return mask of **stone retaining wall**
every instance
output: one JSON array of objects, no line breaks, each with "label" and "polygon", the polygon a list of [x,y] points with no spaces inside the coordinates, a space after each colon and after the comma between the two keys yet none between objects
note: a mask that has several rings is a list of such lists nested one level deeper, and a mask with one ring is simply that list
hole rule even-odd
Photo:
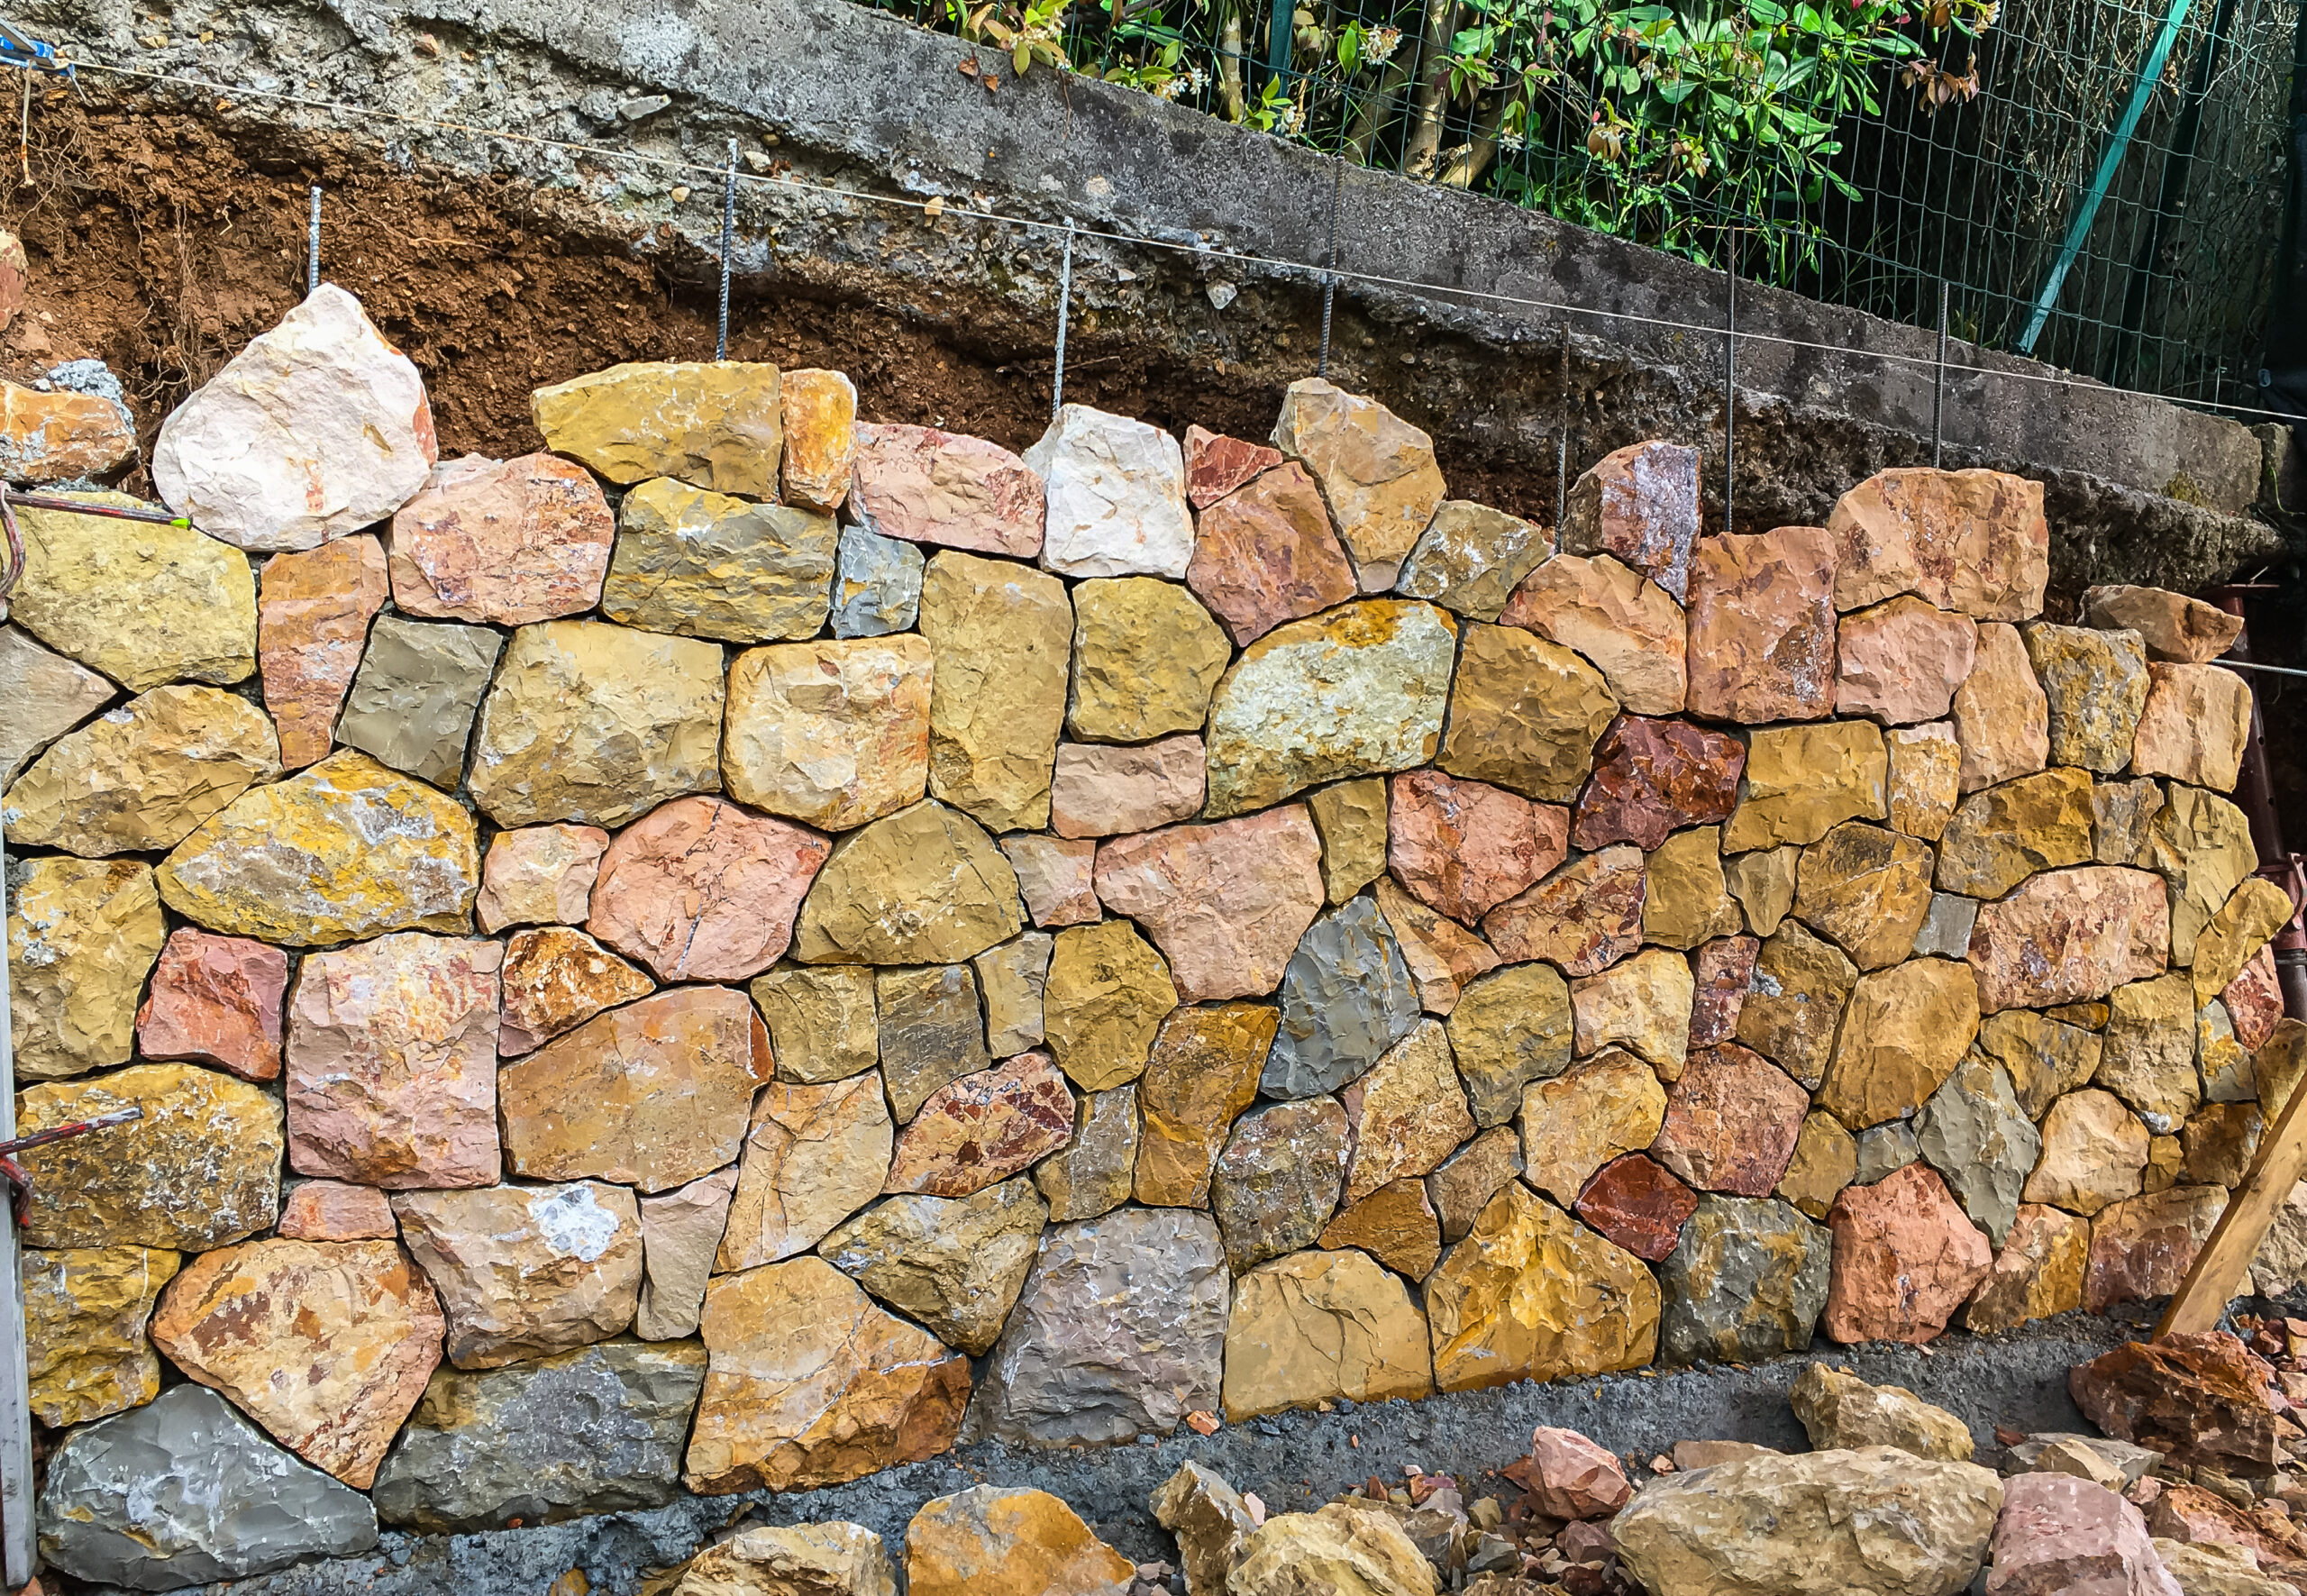
[{"label": "stone retaining wall", "polygon": [[[2049,541],[2039,485],[1988,471],[1890,470],[1852,488],[1825,525],[1699,540],[1696,453],[1653,442],[1594,462],[1557,533],[1449,496],[1425,433],[1318,379],[1293,386],[1269,445],[1071,407],[1022,459],[980,439],[858,421],[845,377],[751,364],[623,366],[534,396],[550,454],[439,463],[422,385],[340,289],[323,288],[169,419],[150,473],[196,531],[23,512],[30,565],[0,644],[14,1041],[27,1129],[136,1104],[141,1123],[36,1153],[28,1269],[35,1413],[51,1436],[42,1546],[70,1573],[158,1590],[365,1547],[386,1523],[469,1530],[726,1491],[840,1482],[980,1436],[1094,1444],[1307,1407],[1885,1338],[1913,1342],[2168,1292],[2296,1076],[2307,1027],[2282,1018],[2266,940],[2291,906],[2254,868],[2233,786],[2250,707],[2219,611],[2149,588],[2094,589],[2081,626],[2041,619]],[[2258,1262],[2269,1289],[2307,1272],[2307,1208],[2286,1214]]]}]

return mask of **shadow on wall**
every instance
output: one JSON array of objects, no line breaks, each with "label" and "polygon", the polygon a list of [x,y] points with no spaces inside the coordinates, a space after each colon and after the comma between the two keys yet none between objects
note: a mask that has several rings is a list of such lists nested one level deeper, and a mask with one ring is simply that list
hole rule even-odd
[{"label": "shadow on wall", "polygon": [[[2097,589],[2081,628],[2039,623],[2049,544],[2039,485],[1988,471],[1886,470],[1847,492],[1825,526],[1700,539],[1696,453],[1657,442],[1610,453],[1573,488],[1561,535],[1449,494],[1425,433],[1319,379],[1292,385],[1269,444],[1071,407],[1025,453],[921,426],[860,423],[845,376],[743,363],[626,365],[536,392],[546,454],[438,464],[424,386],[343,291],[324,286],[169,417],[150,456],[153,484],[198,530],[24,514],[29,562],[0,651],[10,716],[11,972],[27,1129],[137,1104],[141,1123],[32,1155],[33,1398],[54,1438],[42,1545],[75,1575],[161,1588],[361,1547],[382,1519],[434,1530],[852,1479],[978,1437],[1089,1444],[1302,1408],[1879,1339],[1914,1342],[2167,1293],[2296,1076],[2306,1026],[2283,1019],[2266,941],[2291,907],[2260,881],[2233,787],[2250,704],[2216,610],[2150,588]],[[304,1538],[256,1548],[152,1521],[140,1481],[263,1469],[294,1494]],[[2270,1293],[2307,1272],[2307,1217],[2285,1217],[2254,1277]],[[164,1359],[237,1409],[154,1399]]]}]

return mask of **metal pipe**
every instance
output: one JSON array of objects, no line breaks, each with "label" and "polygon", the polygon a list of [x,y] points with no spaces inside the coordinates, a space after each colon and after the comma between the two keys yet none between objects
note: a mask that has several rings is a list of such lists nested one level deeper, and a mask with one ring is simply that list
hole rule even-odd
[{"label": "metal pipe", "polygon": [[313,185],[309,190],[308,247],[306,282],[308,295],[316,290],[320,280],[320,251],[323,190],[320,185]]},{"label": "metal pipe", "polygon": [[1051,417],[1053,426],[1062,420],[1066,354],[1070,318],[1071,286],[1074,230],[1069,226],[1065,240],[1061,272],[1060,298],[1055,340]]},{"label": "metal pipe", "polygon": [[[2274,801],[2264,737],[2264,725],[2257,694],[2253,695],[2249,725],[2233,798],[2247,817],[2258,865],[2256,872],[2290,893],[2300,862],[2285,850]],[[2277,976],[2286,1016],[2307,1020],[2307,939],[2294,899],[2294,915],[2273,937]],[[2208,597],[2229,614],[2244,616],[2244,588],[2229,586],[2208,589]],[[2281,668],[2254,666],[2250,661],[2248,626],[2229,651],[2232,657],[2216,661],[2224,665],[2274,671]]]},{"label": "metal pipe", "polygon": [[737,141],[733,138],[729,142],[729,164],[725,174],[720,242],[718,315],[715,360],[718,362],[726,360],[732,267],[732,252],[736,193]]},{"label": "metal pipe", "polygon": [[[0,1212],[0,1326],[6,1328],[0,1336],[0,1541],[5,1541],[5,1555],[0,1555],[7,1586],[16,1590],[32,1580],[36,1548],[28,1382],[28,1349],[19,1327],[24,1323],[17,1228],[13,1217]],[[14,1139],[16,1129],[7,961],[0,957],[0,1140]],[[0,883],[5,883],[6,853],[4,821],[0,821]],[[0,909],[5,907],[6,890],[0,885]]]}]

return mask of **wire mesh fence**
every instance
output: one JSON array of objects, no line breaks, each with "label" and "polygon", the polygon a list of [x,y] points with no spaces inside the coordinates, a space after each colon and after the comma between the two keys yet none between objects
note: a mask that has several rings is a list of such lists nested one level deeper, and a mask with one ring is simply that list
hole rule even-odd
[{"label": "wire mesh fence", "polygon": [[2126,387],[2199,401],[2249,402],[2284,214],[2293,71],[2302,0],[1682,0],[1675,5],[1578,0],[867,0],[917,23],[977,41],[1026,70],[1067,64],[1363,164],[1509,200],[1778,286],[1897,320],[1932,325],[1944,298],[1954,334]]}]

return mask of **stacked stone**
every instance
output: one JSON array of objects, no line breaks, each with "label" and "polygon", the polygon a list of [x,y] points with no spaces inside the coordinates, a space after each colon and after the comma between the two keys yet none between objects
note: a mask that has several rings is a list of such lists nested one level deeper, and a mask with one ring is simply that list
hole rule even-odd
[{"label": "stacked stone", "polygon": [[[2234,624],[2175,594],[2094,590],[2084,627],[2041,621],[2048,541],[2038,486],[1988,471],[1888,470],[1851,490],[1824,526],[1700,539],[1696,452],[1663,442],[1619,450],[1578,481],[1561,537],[1447,493],[1425,433],[1320,379],[1292,386],[1270,446],[1070,406],[1026,455],[929,427],[859,423],[847,378],[744,363],[628,365],[536,392],[543,454],[436,463],[421,383],[339,289],[324,288],[169,418],[152,471],[201,532],[25,514],[31,564],[0,648],[15,1044],[27,1129],[137,1104],[141,1123],[32,1155],[34,1405],[59,1437],[42,1521],[50,1557],[78,1575],[155,1588],[248,1574],[398,1525],[457,1531],[663,1501],[676,1491],[807,1490],[936,1454],[967,1435],[1041,1445],[1117,1441],[1185,1420],[1801,1349],[1813,1337],[1923,1339],[2168,1291],[2297,1072],[2265,944],[2287,913],[2230,802],[2250,699],[2214,657]],[[265,1511],[131,1491],[161,1460],[187,1477],[263,1477]],[[2307,1268],[2307,1209],[2272,1238],[2262,1272]],[[192,1381],[157,1402],[162,1356]]]}]

